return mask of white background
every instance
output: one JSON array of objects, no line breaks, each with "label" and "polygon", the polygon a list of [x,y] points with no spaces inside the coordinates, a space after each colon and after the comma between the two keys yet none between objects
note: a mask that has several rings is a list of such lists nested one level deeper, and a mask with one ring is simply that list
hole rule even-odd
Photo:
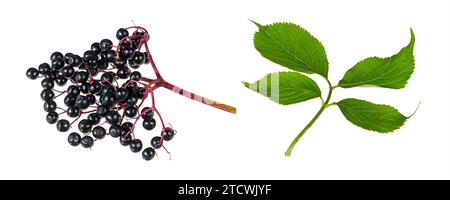
[{"label": "white background", "polygon": [[[449,64],[450,46],[450,1],[377,0],[373,1],[240,1],[72,1],[20,1],[0,2],[1,74],[1,102],[0,179],[238,179],[450,179],[450,68]],[[66,141],[67,133],[57,133],[55,126],[47,124],[39,95],[41,88],[39,81],[28,80],[25,76],[26,69],[48,61],[52,51],[72,52],[82,54],[91,44],[104,38],[114,38],[117,28],[133,25],[131,20],[149,29],[151,34],[150,47],[156,62],[166,79],[187,89],[237,107],[239,114],[233,115],[205,106],[164,90],[157,90],[157,105],[167,120],[180,132],[167,146],[173,155],[172,161],[162,150],[152,162],[144,162],[139,154],[134,154],[115,139],[108,138],[95,144],[92,150],[70,147]],[[253,46],[252,40],[256,27],[247,19],[252,19],[264,24],[280,21],[294,22],[306,28],[322,42],[326,49],[330,65],[329,78],[336,84],[346,71],[358,61],[370,56],[391,56],[410,41],[409,28],[414,28],[417,39],[415,49],[416,69],[405,90],[395,90],[371,88],[337,89],[333,98],[334,102],[346,97],[355,97],[395,106],[405,115],[412,113],[419,101],[423,102],[419,112],[399,130],[387,136],[366,131],[347,122],[336,107],[329,108],[300,141],[289,159],[284,156],[284,152],[290,142],[319,109],[320,101],[316,99],[297,105],[282,107],[244,88],[239,81],[255,81],[267,73],[285,70],[260,56]],[[137,134],[148,145],[148,140],[158,132],[148,132],[139,127]],[[314,76],[322,88],[326,86],[323,80]],[[148,67],[140,69],[147,75],[152,73]]]}]

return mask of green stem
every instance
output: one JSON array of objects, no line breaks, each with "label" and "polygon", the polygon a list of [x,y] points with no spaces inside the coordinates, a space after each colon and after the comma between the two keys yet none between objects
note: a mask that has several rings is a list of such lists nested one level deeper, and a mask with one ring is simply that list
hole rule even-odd
[{"label": "green stem", "polygon": [[325,101],[322,105],[320,109],[317,113],[312,119],[297,136],[290,145],[285,153],[285,156],[290,156],[293,149],[297,143],[300,139],[315,122],[320,116],[323,112],[329,105],[330,104],[328,104],[331,98],[332,93],[334,88],[331,84],[327,77],[326,80],[329,86],[329,89],[327,97]]}]

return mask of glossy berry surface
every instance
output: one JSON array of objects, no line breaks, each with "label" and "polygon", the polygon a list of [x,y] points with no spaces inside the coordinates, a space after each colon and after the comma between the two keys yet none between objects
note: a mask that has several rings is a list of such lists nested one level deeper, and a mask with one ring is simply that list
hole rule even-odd
[{"label": "glossy berry surface", "polygon": [[101,126],[97,126],[92,129],[92,134],[95,138],[99,139],[103,139],[104,138],[106,134],[106,130],[102,127]]},{"label": "glossy berry surface", "polygon": [[149,161],[153,159],[156,153],[154,149],[150,147],[147,148],[142,151],[142,156],[144,160]]},{"label": "glossy berry surface", "polygon": [[157,136],[155,138],[154,136],[151,140],[151,146],[156,149],[158,149],[162,147],[162,142],[161,137]]},{"label": "glossy berry surface", "polygon": [[68,139],[67,137],[68,143],[72,146],[78,146],[81,142],[81,137],[78,133],[74,132],[70,134],[69,133]]},{"label": "glossy berry surface", "polygon": [[83,136],[85,137],[81,138],[81,142],[80,142],[82,147],[87,148],[91,148],[94,144],[94,139],[90,136]]},{"label": "glossy berry surface", "polygon": [[69,130],[70,126],[70,124],[68,120],[62,119],[60,120],[58,120],[56,124],[57,130],[61,132],[65,132]]},{"label": "glossy berry surface", "polygon": [[162,132],[163,138],[166,141],[168,141],[172,140],[175,135],[175,131],[170,128],[166,128],[165,131]]},{"label": "glossy berry surface", "polygon": [[130,143],[130,150],[134,153],[140,152],[142,149],[142,144],[141,140],[137,139],[133,140]]}]

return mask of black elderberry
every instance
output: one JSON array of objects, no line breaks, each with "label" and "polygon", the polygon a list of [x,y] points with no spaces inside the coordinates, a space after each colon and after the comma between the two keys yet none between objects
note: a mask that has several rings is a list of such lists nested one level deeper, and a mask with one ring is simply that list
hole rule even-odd
[{"label": "black elderberry", "polygon": [[92,114],[89,114],[87,118],[92,125],[96,125],[100,123],[101,117],[99,114],[95,113],[90,113]]},{"label": "black elderberry", "polygon": [[101,126],[97,126],[92,129],[92,134],[95,138],[99,139],[103,139],[104,138],[106,134],[106,130],[102,127]]},{"label": "black elderberry", "polygon": [[96,97],[94,95],[90,94],[86,95],[86,96],[88,99],[90,105],[92,105],[96,103]]},{"label": "black elderberry", "polygon": [[131,106],[129,106],[125,108],[124,112],[125,116],[130,117],[128,118],[132,118],[136,116],[138,111],[137,107],[133,105]]},{"label": "black elderberry", "polygon": [[109,65],[108,61],[104,58],[102,58],[98,60],[98,64],[97,65],[98,69],[103,70],[107,69]]},{"label": "black elderberry", "polygon": [[76,101],[76,97],[72,95],[66,95],[66,97],[64,99],[64,104],[67,106],[74,106]]},{"label": "black elderberry", "polygon": [[126,101],[126,102],[128,106],[132,106],[136,104],[138,102],[138,98],[133,96],[129,97],[131,96],[129,96]]},{"label": "black elderberry", "polygon": [[175,131],[171,128],[168,128],[168,127],[164,129],[166,130],[161,133],[163,135],[163,139],[166,141],[168,141],[172,140],[175,135]]},{"label": "black elderberry", "polygon": [[119,41],[120,40],[128,36],[129,36],[129,34],[128,30],[124,29],[125,28],[120,28],[116,33],[116,37]]},{"label": "black elderberry", "polygon": [[44,101],[52,100],[53,99],[55,95],[53,91],[49,89],[44,89],[41,93],[41,99]]},{"label": "black elderberry", "polygon": [[58,119],[56,126],[58,131],[63,132],[65,132],[69,130],[70,126],[70,125],[69,121],[64,119],[60,119],[59,121]]},{"label": "black elderberry", "polygon": [[46,102],[45,100],[44,106],[44,110],[47,112],[51,112],[55,110],[57,106],[56,102],[52,100],[47,100]]},{"label": "black elderberry", "polygon": [[34,80],[38,77],[39,73],[39,71],[35,68],[30,68],[26,71],[26,75],[29,79]]},{"label": "black elderberry", "polygon": [[51,64],[51,68],[56,71],[59,70],[64,67],[65,64],[63,59],[62,58],[59,58],[52,60]]},{"label": "black elderberry", "polygon": [[89,133],[91,131],[92,127],[92,125],[89,120],[85,119],[83,119],[78,123],[78,127],[80,131],[80,132],[85,133]]},{"label": "black elderberry", "polygon": [[91,51],[96,54],[97,54],[101,53],[102,49],[100,48],[100,44],[97,42],[96,42],[92,44],[91,47]]},{"label": "black elderberry", "polygon": [[95,77],[96,76],[98,75],[99,71],[98,67],[96,66],[94,67],[88,67],[87,71],[88,70],[90,74],[90,75]]},{"label": "black elderberry", "polygon": [[98,107],[96,111],[97,114],[102,117],[105,117],[108,112],[109,112],[109,108],[105,106],[102,106],[102,105]]},{"label": "black elderberry", "polygon": [[110,107],[114,105],[116,101],[115,97],[111,94],[107,94],[100,97],[100,103],[105,106]]},{"label": "black elderberry", "polygon": [[92,137],[88,136],[84,136],[81,140],[81,143],[82,147],[86,148],[90,148],[94,145],[94,141]]},{"label": "black elderberry", "polygon": [[125,133],[121,135],[120,138],[120,142],[123,146],[127,146],[130,145],[132,138],[131,134]]},{"label": "black elderberry", "polygon": [[134,64],[140,65],[144,63],[145,59],[144,53],[140,52],[135,52],[135,53],[132,58]]},{"label": "black elderberry", "polygon": [[123,45],[122,48],[121,47],[119,54],[120,52],[120,57],[124,59],[126,59],[130,58],[133,54],[134,52],[132,48],[128,45]]},{"label": "black elderberry", "polygon": [[90,103],[89,99],[88,98],[88,97],[80,95],[76,98],[75,105],[75,106],[79,107],[81,109],[85,109],[89,107]]},{"label": "black elderberry", "polygon": [[57,76],[54,82],[59,86],[63,86],[67,83],[68,79],[63,76]]},{"label": "black elderberry", "polygon": [[80,88],[80,91],[84,94],[90,93],[89,92],[89,88],[90,84],[86,82],[85,82],[81,84],[79,88]]},{"label": "black elderberry", "polygon": [[102,39],[104,40],[101,40],[100,44],[100,48],[104,51],[110,50],[111,49],[113,44],[111,40],[107,39]]},{"label": "black elderberry", "polygon": [[137,139],[133,140],[130,143],[130,150],[134,153],[140,152],[142,149],[142,144],[141,140]]},{"label": "black elderberry", "polygon": [[97,57],[95,53],[93,51],[89,50],[84,52],[83,57],[86,61],[92,58],[98,59],[97,58]]},{"label": "black elderberry", "polygon": [[67,94],[72,96],[76,96],[75,97],[79,95],[80,93],[80,89],[79,87],[75,85],[72,85],[68,87],[67,90]]},{"label": "black elderberry", "polygon": [[78,83],[84,83],[88,80],[89,76],[87,72],[85,71],[77,71],[76,73],[75,71],[74,80]]},{"label": "black elderberry", "polygon": [[145,113],[142,116],[143,119],[145,120],[149,120],[153,118],[153,113],[152,109],[148,107],[144,107],[141,111],[141,113]]},{"label": "black elderberry", "polygon": [[59,116],[56,112],[52,111],[48,113],[46,117],[46,121],[50,124],[55,124],[57,121],[59,117]]},{"label": "black elderberry", "polygon": [[121,127],[121,128],[124,133],[128,133],[132,129],[133,125],[131,122],[126,122],[122,124]]},{"label": "black elderberry", "polygon": [[139,71],[135,71],[131,73],[130,78],[132,80],[139,81],[142,77],[141,73]]},{"label": "black elderberry", "polygon": [[51,68],[49,64],[47,63],[43,63],[39,65],[38,69],[40,74],[44,75],[45,74],[51,71]]},{"label": "black elderberry", "polygon": [[158,149],[162,147],[162,143],[163,143],[161,139],[161,137],[157,136],[156,136],[152,138],[151,141],[151,146],[156,149]]},{"label": "black elderberry", "polygon": [[143,127],[147,130],[153,130],[156,126],[156,121],[155,119],[152,119],[148,120],[143,120]]},{"label": "black elderberry", "polygon": [[64,57],[62,53],[58,52],[53,52],[55,53],[52,53],[50,58],[52,61],[57,59],[61,59],[61,61]]},{"label": "black elderberry", "polygon": [[41,85],[43,89],[52,89],[54,87],[54,83],[53,80],[51,80],[47,78],[46,78],[41,81]]},{"label": "black elderberry", "polygon": [[74,132],[73,131],[70,135],[69,133],[68,139],[68,143],[72,146],[78,146],[81,142],[81,137],[78,133]]},{"label": "black elderberry", "polygon": [[130,70],[128,68],[124,67],[120,68],[117,71],[117,76],[122,79],[127,79],[130,75]]},{"label": "black elderberry", "polygon": [[100,92],[102,88],[102,86],[99,81],[94,81],[90,84],[89,88],[89,92],[92,94],[96,94]]},{"label": "black elderberry", "polygon": [[44,78],[46,79],[53,80],[51,81],[55,80],[56,76],[57,77],[56,71],[51,71],[49,72],[45,74],[44,73]]},{"label": "black elderberry", "polygon": [[142,151],[142,156],[144,160],[148,161],[153,159],[156,153],[154,149],[150,147],[147,148]]},{"label": "black elderberry", "polygon": [[120,114],[116,111],[109,111],[106,115],[105,117],[108,123],[113,124],[118,124],[121,118]]},{"label": "black elderberry", "polygon": [[112,84],[114,80],[114,75],[110,73],[106,73],[102,74],[102,75],[100,79],[101,82],[109,84]]},{"label": "black elderberry", "polygon": [[123,88],[118,88],[115,93],[115,99],[119,101],[125,101],[128,96],[129,93],[127,89]]},{"label": "black elderberry", "polygon": [[78,117],[80,114],[81,113],[79,108],[75,106],[69,106],[67,109],[67,115],[70,117],[75,118],[73,117]]},{"label": "black elderberry", "polygon": [[90,57],[86,59],[86,62],[87,66],[92,67],[96,67],[98,63],[98,62],[97,58],[93,57]]},{"label": "black elderberry", "polygon": [[114,138],[116,138],[122,135],[122,130],[120,126],[114,124],[110,126],[109,131],[109,135]]},{"label": "black elderberry", "polygon": [[71,65],[72,67],[76,67],[80,66],[80,65],[82,62],[82,60],[80,56],[78,55],[74,55],[72,56],[73,60],[73,63]]},{"label": "black elderberry", "polygon": [[109,62],[115,62],[116,60],[116,56],[117,56],[115,51],[113,50],[110,50],[102,52],[102,56]]},{"label": "black elderberry", "polygon": [[64,62],[69,65],[73,65],[74,62],[73,55],[72,53],[66,53],[64,56]]}]

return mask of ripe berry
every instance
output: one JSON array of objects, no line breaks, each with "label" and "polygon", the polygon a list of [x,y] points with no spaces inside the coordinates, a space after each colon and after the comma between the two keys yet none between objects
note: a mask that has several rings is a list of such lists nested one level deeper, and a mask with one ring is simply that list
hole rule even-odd
[{"label": "ripe berry", "polygon": [[56,126],[58,131],[63,132],[65,132],[69,130],[70,126],[70,124],[68,120],[62,119],[60,120],[58,120]]},{"label": "ripe berry", "polygon": [[100,97],[100,103],[105,106],[110,107],[114,105],[116,101],[115,97],[111,94],[107,94]]},{"label": "ripe berry", "polygon": [[122,134],[122,130],[120,126],[116,125],[111,125],[109,129],[109,135],[114,138],[120,137]]},{"label": "ripe berry", "polygon": [[130,143],[130,150],[134,153],[140,152],[142,149],[142,144],[141,140],[137,139],[133,140]]},{"label": "ripe berry", "polygon": [[41,94],[41,99],[45,101],[52,100],[54,97],[55,96],[53,91],[49,89],[46,89],[42,91]]},{"label": "ripe berry", "polygon": [[142,116],[142,117],[144,120],[148,120],[148,121],[153,118],[153,110],[152,112],[151,108],[147,107],[144,107],[141,112],[141,113],[145,113]]},{"label": "ripe berry", "polygon": [[57,76],[56,71],[49,71],[51,72],[46,72],[48,73],[44,74],[44,78],[46,79],[53,80],[51,81],[55,80],[56,76]]},{"label": "ripe berry", "polygon": [[81,84],[79,88],[80,88],[80,90],[83,94],[87,94],[89,92],[89,88],[90,84],[86,82],[85,82]]},{"label": "ripe berry", "polygon": [[142,156],[144,160],[148,161],[154,158],[154,157],[156,153],[154,149],[150,147],[147,148],[142,151]]},{"label": "ripe berry", "polygon": [[57,121],[59,117],[59,116],[56,112],[52,111],[48,113],[46,117],[46,119],[49,124],[55,124]]},{"label": "ripe berry", "polygon": [[92,94],[96,94],[100,92],[102,88],[102,86],[99,81],[94,81],[90,84],[89,88],[89,92]]},{"label": "ripe berry", "polygon": [[39,73],[39,71],[35,68],[30,68],[26,71],[26,75],[29,79],[34,80],[38,77]]},{"label": "ripe berry", "polygon": [[116,36],[116,37],[119,41],[120,40],[128,36],[129,36],[129,34],[128,30],[124,29],[125,28],[121,28],[117,31]]},{"label": "ripe berry", "polygon": [[44,109],[46,112],[50,112],[55,110],[57,106],[56,102],[52,100],[47,100],[49,101],[45,101],[44,105]]},{"label": "ripe berry", "polygon": [[143,127],[147,130],[153,130],[156,126],[156,121],[155,119],[152,119],[148,120],[143,120]]},{"label": "ripe berry", "polygon": [[92,125],[96,125],[99,124],[100,120],[101,120],[101,116],[96,113],[92,113],[90,114],[89,114],[87,118],[90,122]]},{"label": "ripe berry", "polygon": [[85,119],[83,119],[78,123],[78,127],[80,131],[80,132],[85,133],[89,133],[91,131],[92,127],[92,125],[89,120]]},{"label": "ripe berry", "polygon": [[63,59],[64,57],[62,53],[58,52],[53,52],[55,53],[52,53],[50,58],[52,61],[58,59]]},{"label": "ripe berry", "polygon": [[151,146],[156,149],[158,149],[162,147],[162,143],[163,143],[161,139],[161,137],[157,136],[156,136],[152,138],[151,141]]},{"label": "ripe berry", "polygon": [[63,58],[58,58],[53,60],[52,60],[51,64],[51,68],[56,71],[59,70],[64,67],[65,64]]},{"label": "ripe berry", "polygon": [[81,140],[81,145],[85,148],[90,148],[94,145],[94,141],[92,137],[88,136],[84,136]]},{"label": "ripe berry", "polygon": [[139,71],[135,71],[131,73],[130,78],[132,80],[139,81],[142,77],[141,73]]},{"label": "ripe berry", "polygon": [[122,79],[127,79],[129,77],[130,73],[129,69],[124,67],[123,68],[119,68],[117,71],[117,76]]},{"label": "ripe berry", "polygon": [[175,134],[175,131],[170,128],[167,127],[161,134],[163,135],[163,139],[166,141],[168,141],[172,140]]},{"label": "ripe berry", "polygon": [[104,106],[99,106],[96,111],[97,114],[102,117],[105,117],[109,110],[108,107]]},{"label": "ripe berry", "polygon": [[49,64],[47,63],[43,63],[39,65],[38,69],[40,74],[44,75],[45,74],[50,72],[51,70],[51,68]]},{"label": "ripe berry", "polygon": [[91,51],[96,54],[98,54],[103,50],[100,48],[100,44],[97,42],[96,42],[92,44],[91,47]]},{"label": "ripe berry", "polygon": [[63,67],[61,71],[61,75],[67,78],[71,78],[73,77],[75,73],[75,69],[74,68],[70,66],[65,66],[67,67]]},{"label": "ripe berry", "polygon": [[67,109],[67,115],[70,117],[75,118],[73,117],[78,117],[80,114],[80,109],[78,107],[74,106],[69,106]]},{"label": "ripe berry", "polygon": [[104,51],[102,54],[105,59],[109,62],[115,62],[116,60],[116,51],[112,50],[107,50],[109,51]]},{"label": "ripe berry", "polygon": [[81,141],[81,137],[78,133],[74,132],[70,134],[69,133],[68,139],[68,143],[73,146],[77,146],[79,145]]},{"label": "ripe berry", "polygon": [[79,95],[80,93],[80,89],[79,87],[75,85],[72,85],[68,87],[67,90],[67,94],[75,97]]},{"label": "ripe berry", "polygon": [[131,96],[127,98],[126,102],[128,106],[132,106],[136,104],[138,102],[138,98],[133,96]]},{"label": "ripe berry", "polygon": [[113,44],[111,40],[107,39],[102,39],[104,40],[101,40],[100,44],[100,48],[104,51],[110,50],[111,49]]},{"label": "ripe berry", "polygon": [[130,134],[125,133],[121,135],[120,138],[120,142],[123,146],[127,146],[130,145],[132,139],[131,134]]},{"label": "ripe berry", "polygon": [[144,63],[145,59],[144,53],[140,52],[136,52],[133,56],[132,59],[134,64],[140,65]]},{"label": "ripe berry", "polygon": [[67,106],[74,106],[76,101],[76,97],[72,95],[66,95],[66,97],[64,99],[64,104]]},{"label": "ripe berry", "polygon": [[125,109],[124,113],[126,117],[132,118],[136,116],[138,111],[138,110],[136,106],[129,106],[126,108]]},{"label": "ripe berry", "polygon": [[74,63],[73,54],[71,53],[66,53],[64,56],[64,62],[69,65],[72,65]]},{"label": "ripe berry", "polygon": [[81,66],[79,65],[83,62],[82,61],[81,57],[77,55],[73,55],[72,57],[73,59],[73,63],[71,65],[72,67],[76,67]]},{"label": "ripe berry", "polygon": [[88,98],[88,97],[80,95],[76,98],[75,105],[75,106],[79,107],[81,109],[85,109],[89,107],[90,103],[89,99]]},{"label": "ripe berry", "polygon": [[88,100],[90,105],[92,105],[96,103],[96,97],[94,95],[90,94],[86,95],[86,96]]},{"label": "ripe berry", "polygon": [[113,124],[118,124],[121,118],[120,114],[116,111],[109,111],[106,115],[105,117],[108,123]]},{"label": "ripe berry", "polygon": [[92,133],[94,137],[98,139],[102,139],[104,138],[106,134],[106,130],[102,127],[101,126],[97,126],[93,128]]},{"label": "ripe berry", "polygon": [[85,71],[77,71],[79,72],[75,72],[74,79],[77,83],[83,83],[87,81],[89,76],[87,72]]},{"label": "ripe berry", "polygon": [[57,76],[55,80],[55,83],[59,86],[63,86],[67,83],[68,79],[63,76]]},{"label": "ripe berry", "polygon": [[118,88],[115,93],[115,99],[119,100],[117,101],[122,101],[126,100],[127,96],[128,98],[128,94],[129,94],[127,89],[123,88]]},{"label": "ripe berry", "polygon": [[54,87],[54,83],[53,80],[51,80],[47,78],[46,78],[41,81],[41,85],[43,89],[52,89]]}]

